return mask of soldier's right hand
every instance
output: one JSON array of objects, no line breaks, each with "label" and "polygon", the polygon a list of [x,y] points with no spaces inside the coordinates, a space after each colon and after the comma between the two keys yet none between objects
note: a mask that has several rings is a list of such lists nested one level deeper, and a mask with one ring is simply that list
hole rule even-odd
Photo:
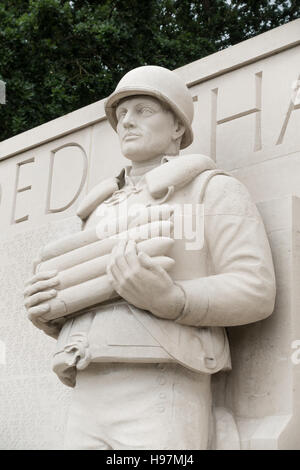
[{"label": "soldier's right hand", "polygon": [[61,328],[65,321],[64,319],[48,322],[41,317],[46,313],[50,311],[50,304],[47,302],[57,295],[57,290],[55,289],[59,284],[59,280],[57,271],[46,271],[35,274],[32,278],[27,281],[25,290],[24,291],[24,304],[30,321],[38,328],[44,331],[48,335],[54,338],[57,338]]}]

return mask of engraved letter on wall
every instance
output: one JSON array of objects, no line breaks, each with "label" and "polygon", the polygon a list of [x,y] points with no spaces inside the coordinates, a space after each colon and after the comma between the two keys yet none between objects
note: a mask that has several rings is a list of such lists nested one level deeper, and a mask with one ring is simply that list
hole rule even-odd
[{"label": "engraved letter on wall", "polygon": [[19,188],[20,179],[22,179],[21,168],[23,166],[34,162],[34,158],[30,158],[30,159],[17,163],[15,186],[13,200],[12,218],[11,221],[12,224],[19,223],[28,220],[29,216],[28,214],[21,216],[17,216],[16,218],[16,212],[18,212],[17,208],[18,194],[26,191],[30,191],[32,187],[31,184],[20,187]]},{"label": "engraved letter on wall", "polygon": [[80,145],[75,143],[71,143],[55,149],[51,152],[48,188],[47,195],[46,213],[62,212],[71,206],[76,201],[84,185],[87,175],[87,168],[88,162],[86,153]]},{"label": "engraved letter on wall", "polygon": [[289,104],[287,112],[280,132],[276,145],[279,145],[283,143],[284,138],[292,112],[300,109],[300,105],[298,95],[299,97],[300,83],[300,74],[298,78],[298,79],[295,83],[294,91],[294,95],[291,100]]},{"label": "engraved letter on wall", "polygon": [[218,96],[219,88],[212,89],[211,116],[211,131],[210,154],[211,158],[216,159],[217,135],[217,127],[222,124],[231,121],[253,114],[255,115],[254,142],[254,151],[258,151],[262,148],[261,135],[261,117],[262,95],[262,72],[257,72],[254,77],[255,81],[254,96],[254,106],[253,107],[234,114],[229,116],[218,119]]}]

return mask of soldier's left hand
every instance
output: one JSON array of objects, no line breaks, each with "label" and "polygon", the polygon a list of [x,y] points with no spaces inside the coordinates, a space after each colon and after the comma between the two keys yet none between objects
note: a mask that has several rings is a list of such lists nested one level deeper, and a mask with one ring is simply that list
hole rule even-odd
[{"label": "soldier's left hand", "polygon": [[43,319],[43,315],[50,311],[50,306],[48,301],[55,297],[57,294],[56,288],[59,283],[59,280],[57,276],[57,271],[49,271],[47,272],[40,272],[32,276],[26,283],[26,287],[24,291],[24,304],[30,321],[38,328],[44,331],[48,335],[56,339],[57,339],[60,331],[65,322],[64,318],[49,322]]},{"label": "soldier's left hand", "polygon": [[138,253],[136,243],[132,240],[122,240],[113,250],[111,254],[111,258],[107,268],[107,273],[112,286],[117,293],[129,303],[141,309],[149,311],[158,317],[174,320],[180,315],[184,307],[185,299],[184,293],[180,287],[176,285],[166,271],[152,262],[151,257],[142,252]]}]

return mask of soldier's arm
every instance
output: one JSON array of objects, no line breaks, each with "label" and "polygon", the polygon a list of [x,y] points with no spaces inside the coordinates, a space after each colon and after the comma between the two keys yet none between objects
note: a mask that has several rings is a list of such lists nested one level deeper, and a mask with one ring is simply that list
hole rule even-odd
[{"label": "soldier's arm", "polygon": [[211,275],[190,281],[182,281],[178,282],[185,294],[185,307],[177,322],[188,325],[199,326],[229,326],[245,324],[264,319],[272,313],[274,307],[275,293],[275,276],[270,248],[262,220],[246,188],[234,178],[229,176],[220,175],[213,177],[208,185],[205,196],[205,235],[212,271]]}]

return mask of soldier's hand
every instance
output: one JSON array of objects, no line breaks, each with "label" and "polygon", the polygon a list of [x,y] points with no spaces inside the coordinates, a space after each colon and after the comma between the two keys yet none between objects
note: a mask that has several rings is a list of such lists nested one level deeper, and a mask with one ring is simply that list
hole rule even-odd
[{"label": "soldier's hand", "polygon": [[173,282],[171,278],[165,270],[153,263],[150,257],[144,253],[138,253],[136,244],[133,240],[126,241],[122,240],[112,251],[110,262],[107,268],[107,273],[112,286],[117,293],[129,303],[139,308],[149,311],[158,317],[167,319],[174,320],[180,315],[183,310],[185,302],[185,297],[181,288]]},{"label": "soldier's hand", "polygon": [[57,290],[55,289],[59,284],[59,280],[56,271],[46,271],[35,274],[26,284],[26,287],[24,291],[24,304],[30,321],[38,328],[44,331],[48,335],[52,337],[57,338],[61,328],[65,321],[63,318],[54,322],[48,322],[41,317],[50,310],[50,306],[48,302],[57,295]]}]

